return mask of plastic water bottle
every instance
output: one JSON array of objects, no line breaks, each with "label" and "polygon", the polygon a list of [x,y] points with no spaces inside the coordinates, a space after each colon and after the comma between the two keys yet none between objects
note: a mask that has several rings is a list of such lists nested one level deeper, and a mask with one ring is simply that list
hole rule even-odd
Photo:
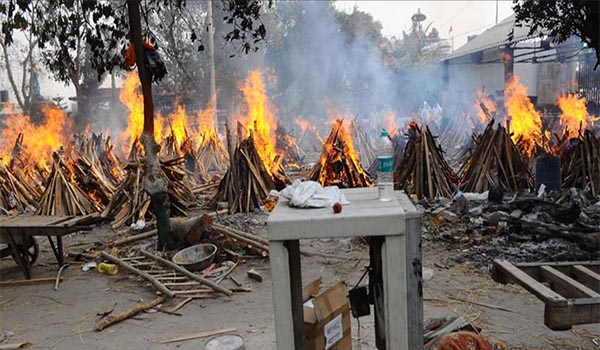
[{"label": "plastic water bottle", "polygon": [[384,201],[388,201],[392,200],[393,196],[393,146],[391,141],[388,136],[388,131],[382,130],[377,149],[378,166],[377,181],[379,200]]}]

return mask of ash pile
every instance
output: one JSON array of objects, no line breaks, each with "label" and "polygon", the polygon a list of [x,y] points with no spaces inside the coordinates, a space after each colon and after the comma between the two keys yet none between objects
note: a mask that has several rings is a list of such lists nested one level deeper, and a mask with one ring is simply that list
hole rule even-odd
[{"label": "ash pile", "polygon": [[531,194],[505,195],[496,189],[480,194],[459,192],[451,201],[430,203],[422,200],[417,206],[424,210],[423,231],[423,239],[434,242],[445,242],[452,253],[450,260],[455,263],[472,262],[478,270],[487,270],[494,258],[505,259],[514,262],[555,261],[573,261],[596,260],[600,258],[600,202],[589,190],[583,191],[575,187],[558,192]]}]

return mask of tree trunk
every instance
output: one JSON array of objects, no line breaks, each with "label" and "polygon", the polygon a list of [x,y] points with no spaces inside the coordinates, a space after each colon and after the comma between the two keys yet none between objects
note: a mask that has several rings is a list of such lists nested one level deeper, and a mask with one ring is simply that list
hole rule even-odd
[{"label": "tree trunk", "polygon": [[173,249],[175,245],[171,232],[170,215],[170,203],[168,193],[168,181],[161,169],[158,157],[159,148],[154,139],[154,117],[152,93],[151,88],[151,75],[149,70],[145,63],[142,37],[140,7],[140,0],[128,0],[128,13],[130,25],[130,30],[131,40],[134,46],[136,55],[136,63],[142,88],[144,108],[144,120],[143,133],[141,139],[145,152],[146,161],[145,166],[144,187],[147,193],[150,195],[154,213],[157,219],[158,241],[158,250]]},{"label": "tree trunk", "polygon": [[10,59],[8,54],[8,50],[7,46],[4,41],[0,40],[0,45],[2,46],[4,59],[6,68],[6,72],[10,83],[16,98],[18,104],[24,114],[28,113],[22,99],[21,98],[19,90],[17,86],[12,72]]},{"label": "tree trunk", "polygon": [[214,113],[213,117],[214,121],[214,125],[215,131],[218,131],[218,121],[217,106],[216,83],[215,65],[214,48],[214,31],[215,33],[213,18],[213,1],[209,0],[208,3],[207,18],[208,16],[208,42],[210,62],[210,105]]}]

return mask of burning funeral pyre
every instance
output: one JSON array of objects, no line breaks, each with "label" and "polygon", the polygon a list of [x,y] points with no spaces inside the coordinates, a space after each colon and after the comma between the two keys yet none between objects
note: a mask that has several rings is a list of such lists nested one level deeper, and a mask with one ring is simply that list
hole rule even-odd
[{"label": "burning funeral pyre", "polygon": [[260,71],[252,71],[241,89],[245,98],[247,113],[238,123],[238,144],[230,160],[229,169],[221,181],[216,194],[211,203],[214,207],[225,203],[230,213],[243,212],[247,213],[261,206],[271,190],[275,189],[280,190],[284,188],[287,180],[281,165],[281,156],[276,150],[275,132],[272,128],[275,124],[275,115],[266,96],[266,90]]},{"label": "burning funeral pyre", "polygon": [[300,127],[300,131],[299,135],[296,139],[296,143],[307,153],[312,152],[321,152],[324,141],[317,129],[315,125],[310,123],[307,121],[302,119],[296,118],[293,122]]},{"label": "burning funeral pyre", "polygon": [[350,135],[343,127],[343,119],[338,119],[333,124],[331,132],[323,146],[322,152],[320,158],[311,171],[308,179],[319,182],[323,186],[328,186],[335,185],[341,188],[372,187],[374,183],[370,176],[362,167],[353,145],[353,141]]},{"label": "burning funeral pyre", "polygon": [[285,169],[290,171],[295,170],[299,170],[304,162],[305,154],[303,150],[299,146],[294,138],[290,135],[289,131],[284,128],[281,124],[279,124],[276,131],[276,148],[282,155],[282,164]]}]

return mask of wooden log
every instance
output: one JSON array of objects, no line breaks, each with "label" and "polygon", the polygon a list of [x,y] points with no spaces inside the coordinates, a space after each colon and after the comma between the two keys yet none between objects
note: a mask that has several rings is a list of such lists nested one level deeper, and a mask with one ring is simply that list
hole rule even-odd
[{"label": "wooden log", "polygon": [[148,238],[153,237],[157,235],[157,230],[155,229],[150,231],[143,233],[131,236],[118,240],[111,244],[112,247],[114,247],[127,244],[141,240]]},{"label": "wooden log", "polygon": [[[0,287],[22,286],[23,285],[32,285],[48,283],[55,283],[57,279],[57,278],[53,277],[45,277],[41,278],[37,278],[22,280],[1,281],[0,283]],[[61,277],[59,277],[58,280],[62,281],[64,279]]]},{"label": "wooden log", "polygon": [[204,338],[221,334],[228,333],[232,333],[238,330],[235,328],[221,328],[223,329],[218,329],[198,332],[190,335],[177,337],[158,341],[159,344],[164,344],[168,343],[184,341]]},{"label": "wooden log", "polygon": [[59,282],[60,282],[62,278],[61,276],[62,272],[65,268],[69,266],[69,264],[65,264],[60,267],[55,280],[54,290],[56,291],[58,290]]},{"label": "wooden log", "polygon": [[169,310],[171,312],[176,312],[179,310],[188,303],[194,299],[190,297],[188,297],[179,303]]},{"label": "wooden log", "polygon": [[248,277],[255,280],[259,282],[263,282],[263,276],[257,271],[253,269],[251,269],[247,271],[247,273]]},{"label": "wooden log", "polygon": [[232,233],[255,241],[264,245],[268,245],[269,243],[268,239],[257,235],[246,232],[230,227],[221,224],[215,223],[214,222],[213,227],[213,228],[221,230],[225,230]]},{"label": "wooden log", "polygon": [[160,292],[171,298],[176,295],[155,278],[146,272],[137,269],[126,262],[122,261],[122,260],[103,251],[101,254],[102,257],[114,263],[135,274],[145,279],[155,286]]},{"label": "wooden log", "polygon": [[200,242],[204,235],[212,230],[213,221],[212,216],[206,214],[192,218],[175,218],[171,219],[171,231],[174,239],[187,245],[194,245],[200,243]]},{"label": "wooden log", "polygon": [[213,282],[197,275],[174,263],[163,258],[143,250],[139,250],[141,254],[153,259],[184,275],[189,278],[207,286],[214,290],[214,291],[222,293],[226,295],[230,296],[234,293],[232,291]]},{"label": "wooden log", "polygon": [[252,247],[257,249],[261,254],[265,258],[268,254],[269,250],[268,246],[266,246],[262,243],[257,242],[257,241],[238,234],[230,230],[224,229],[221,227],[213,226],[214,230],[217,232],[224,234],[242,242]]},{"label": "wooden log", "polygon": [[165,296],[160,296],[151,301],[152,302],[138,304],[120,313],[108,316],[100,320],[96,323],[95,328],[97,331],[101,331],[106,328],[114,324],[118,323],[131,317],[141,312],[157,306],[165,301]]}]

